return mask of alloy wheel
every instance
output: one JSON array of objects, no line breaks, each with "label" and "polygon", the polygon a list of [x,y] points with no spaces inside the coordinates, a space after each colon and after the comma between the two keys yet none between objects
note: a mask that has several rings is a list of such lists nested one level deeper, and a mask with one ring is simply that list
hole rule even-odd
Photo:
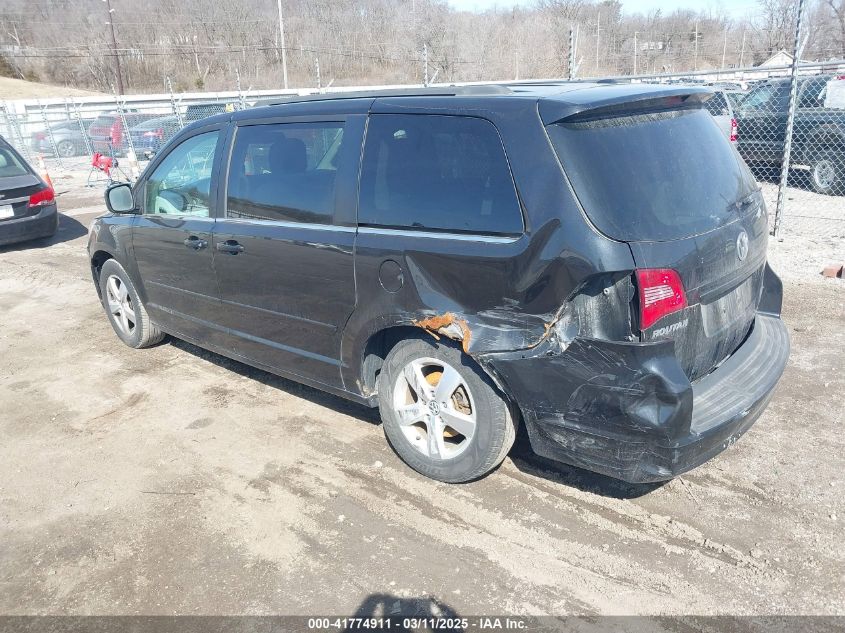
[{"label": "alloy wheel", "polygon": [[122,332],[127,336],[131,336],[135,329],[137,321],[135,311],[132,302],[132,298],[125,283],[117,275],[111,275],[108,279],[106,285],[108,307],[113,321]]},{"label": "alloy wheel", "polygon": [[57,148],[58,153],[61,157],[68,158],[74,156],[76,152],[73,142],[69,141],[63,141],[58,143]]},{"label": "alloy wheel", "polygon": [[443,361],[431,358],[419,358],[408,363],[395,382],[393,393],[393,405],[402,431],[405,437],[414,448],[431,459],[450,459],[463,453],[471,443],[476,432],[477,421],[475,404],[469,386],[458,370]]}]

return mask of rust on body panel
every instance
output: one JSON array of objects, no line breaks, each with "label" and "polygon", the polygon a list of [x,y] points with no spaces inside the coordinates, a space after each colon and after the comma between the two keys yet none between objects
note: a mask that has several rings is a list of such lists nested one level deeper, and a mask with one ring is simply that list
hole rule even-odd
[{"label": "rust on body panel", "polygon": [[454,340],[461,342],[463,351],[468,354],[472,333],[466,320],[458,318],[450,312],[440,315],[436,315],[423,319],[413,321],[413,325],[420,327],[439,340],[439,334]]}]

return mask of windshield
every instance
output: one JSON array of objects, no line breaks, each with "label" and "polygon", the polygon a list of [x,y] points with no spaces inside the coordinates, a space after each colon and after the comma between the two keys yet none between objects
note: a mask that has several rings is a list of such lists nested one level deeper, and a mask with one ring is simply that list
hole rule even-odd
[{"label": "windshield", "polygon": [[665,241],[697,235],[722,226],[736,218],[736,203],[756,190],[756,185],[749,171],[706,110],[696,109],[654,112],[588,120],[569,120],[550,125],[548,129],[551,141],[585,211],[597,228],[610,237],[625,241]]}]

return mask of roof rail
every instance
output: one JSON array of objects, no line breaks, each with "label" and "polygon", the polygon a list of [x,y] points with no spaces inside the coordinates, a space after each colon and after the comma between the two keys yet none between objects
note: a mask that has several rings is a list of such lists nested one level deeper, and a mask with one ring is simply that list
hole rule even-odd
[{"label": "roof rail", "polygon": [[301,102],[386,97],[446,96],[477,96],[514,94],[507,86],[498,84],[483,84],[479,85],[446,86],[411,88],[360,90],[344,92],[322,93],[306,95],[292,95],[288,97],[274,97],[257,101],[254,106],[267,106]]}]

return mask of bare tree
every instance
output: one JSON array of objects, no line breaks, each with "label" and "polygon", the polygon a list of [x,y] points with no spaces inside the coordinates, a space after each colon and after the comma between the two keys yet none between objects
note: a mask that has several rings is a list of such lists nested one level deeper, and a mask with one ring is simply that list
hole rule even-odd
[{"label": "bare tree", "polygon": [[839,30],[839,48],[838,53],[840,57],[845,58],[845,0],[825,0],[825,4],[830,8],[838,24]]},{"label": "bare tree", "polygon": [[[570,27],[578,32],[577,53],[581,77],[633,73],[636,54],[638,72],[676,72],[762,62],[780,49],[791,50],[798,0],[761,0],[749,19],[732,20],[718,11],[675,10],[671,12],[622,13],[624,0],[538,0],[532,6],[474,12],[454,10],[443,0],[284,0],[285,39],[290,86],[315,86],[315,59],[319,59],[323,83],[345,84],[420,83],[423,78],[422,50],[427,49],[430,75],[437,74],[437,81],[491,80],[566,77]],[[176,90],[230,90],[238,73],[245,88],[279,87],[282,82],[276,0],[144,0],[112,0],[118,52],[128,92],[158,91],[169,76]],[[5,0],[0,17],[0,53],[19,74],[32,79],[106,91],[115,83],[101,3],[90,0]],[[805,59],[845,57],[845,0],[807,0],[806,31],[808,38]]]}]

